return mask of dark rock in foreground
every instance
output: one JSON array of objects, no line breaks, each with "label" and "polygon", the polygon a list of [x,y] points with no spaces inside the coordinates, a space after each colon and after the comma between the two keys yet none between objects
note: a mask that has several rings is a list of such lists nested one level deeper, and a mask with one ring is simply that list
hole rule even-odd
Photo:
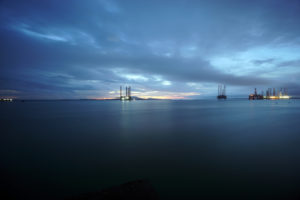
[{"label": "dark rock in foreground", "polygon": [[83,194],[76,197],[68,198],[68,200],[119,200],[123,199],[138,200],[157,200],[158,196],[152,185],[147,181],[145,180],[136,180],[138,181],[134,181],[123,184],[119,186],[116,186],[97,192]]}]

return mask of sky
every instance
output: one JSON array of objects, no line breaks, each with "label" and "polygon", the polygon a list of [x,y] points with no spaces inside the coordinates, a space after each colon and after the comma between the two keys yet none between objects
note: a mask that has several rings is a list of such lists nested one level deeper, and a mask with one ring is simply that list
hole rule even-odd
[{"label": "sky", "polygon": [[42,1],[38,0],[0,0],[0,97],[7,97],[23,99],[46,99],[113,98],[119,96],[119,85],[132,86],[132,95],[147,98],[191,99],[216,98],[219,84],[226,84],[228,97],[245,97],[256,88],[260,91],[269,88],[288,88],[289,94],[295,96],[300,95],[300,0],[168,0],[153,0],[149,1],[133,0],[63,0]]}]

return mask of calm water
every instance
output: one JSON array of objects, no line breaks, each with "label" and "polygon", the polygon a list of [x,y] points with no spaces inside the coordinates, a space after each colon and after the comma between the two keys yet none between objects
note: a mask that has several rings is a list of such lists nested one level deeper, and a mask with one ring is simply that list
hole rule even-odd
[{"label": "calm water", "polygon": [[1,103],[0,170],[2,189],[20,199],[24,198],[51,199],[93,191],[138,179],[148,179],[153,185],[162,199],[210,199],[217,198],[224,199],[228,197],[232,199],[298,199],[300,192],[300,100],[265,101],[231,100],[224,101],[210,100],[200,100],[198,101],[135,101],[131,102],[109,101],[54,101]]}]

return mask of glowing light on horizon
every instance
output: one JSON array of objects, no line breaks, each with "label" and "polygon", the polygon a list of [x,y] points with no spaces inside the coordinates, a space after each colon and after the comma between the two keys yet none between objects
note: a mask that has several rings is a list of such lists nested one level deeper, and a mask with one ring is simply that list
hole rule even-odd
[{"label": "glowing light on horizon", "polygon": [[0,99],[2,101],[10,101],[10,102],[14,100],[11,98],[3,98],[5,99]]},{"label": "glowing light on horizon", "polygon": [[279,96],[280,99],[289,99],[291,97],[289,96],[285,95],[283,96]]},{"label": "glowing light on horizon", "polygon": [[90,99],[97,100],[112,100],[117,98],[92,98]]},{"label": "glowing light on horizon", "polygon": [[185,99],[185,97],[181,96],[139,96],[140,98],[147,99],[160,99],[165,100],[169,99],[170,100],[175,99],[173,100],[180,99]]},{"label": "glowing light on horizon", "polygon": [[282,96],[273,96],[263,97],[266,99],[290,99],[291,97],[292,96],[284,95]]}]

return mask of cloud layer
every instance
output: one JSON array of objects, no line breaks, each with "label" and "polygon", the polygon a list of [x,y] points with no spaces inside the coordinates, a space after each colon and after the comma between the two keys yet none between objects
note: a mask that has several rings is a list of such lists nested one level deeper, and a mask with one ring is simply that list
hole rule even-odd
[{"label": "cloud layer", "polygon": [[226,84],[230,95],[247,95],[255,86],[264,89],[270,87],[288,87],[291,94],[298,95],[300,90],[300,53],[300,27],[299,22],[300,14],[300,0],[283,1],[276,0],[252,1],[222,0],[204,1],[115,1],[111,0],[79,1],[37,1],[1,1],[0,9],[0,96],[24,98],[101,98],[117,96],[119,85],[131,85],[136,95],[149,97],[176,98],[203,98],[215,95],[219,83]]}]

